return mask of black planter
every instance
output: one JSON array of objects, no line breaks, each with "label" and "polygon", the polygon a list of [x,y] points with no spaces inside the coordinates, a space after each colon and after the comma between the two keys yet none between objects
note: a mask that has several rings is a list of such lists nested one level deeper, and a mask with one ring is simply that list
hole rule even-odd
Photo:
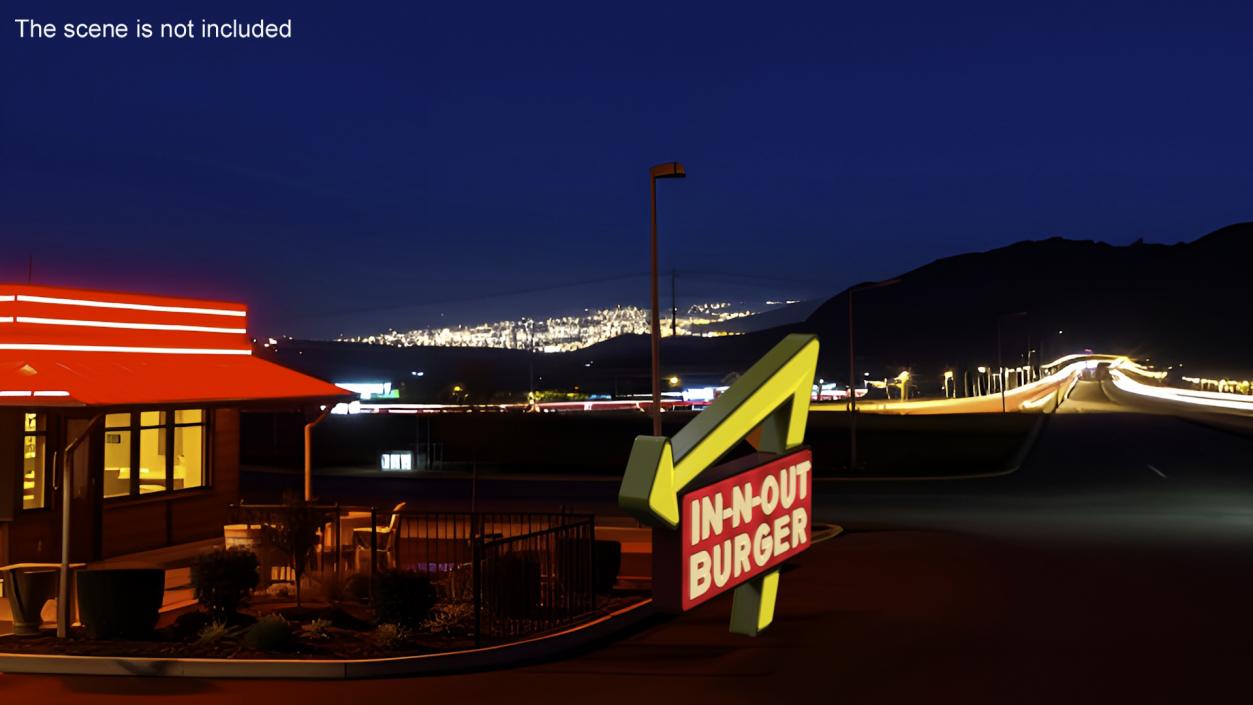
[{"label": "black planter", "polygon": [[91,567],[77,573],[77,590],[80,618],[90,639],[104,639],[145,638],[151,635],[158,619],[164,591],[164,570],[154,567]]}]

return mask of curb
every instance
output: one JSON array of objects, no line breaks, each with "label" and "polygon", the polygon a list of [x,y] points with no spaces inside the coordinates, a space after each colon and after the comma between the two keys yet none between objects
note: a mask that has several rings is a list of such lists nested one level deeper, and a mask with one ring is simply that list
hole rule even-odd
[{"label": "curb", "polygon": [[453,652],[377,659],[342,660],[244,660],[193,658],[151,658],[0,653],[0,673],[205,678],[334,680],[427,675],[494,669],[554,657],[591,645],[642,623],[655,614],[650,598],[594,620],[559,632],[512,643]]}]

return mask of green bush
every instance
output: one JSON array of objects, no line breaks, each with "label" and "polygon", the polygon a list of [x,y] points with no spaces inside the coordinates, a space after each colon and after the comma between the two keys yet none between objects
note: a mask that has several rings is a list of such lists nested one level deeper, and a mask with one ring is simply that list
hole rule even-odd
[{"label": "green bush", "polygon": [[244,644],[251,648],[266,651],[277,651],[282,650],[290,645],[293,639],[293,630],[291,624],[279,614],[271,614],[263,617],[244,634]]},{"label": "green bush", "polygon": [[248,598],[259,582],[259,562],[255,553],[243,547],[217,548],[201,554],[194,559],[190,571],[190,579],[196,599],[213,615],[222,616],[233,614],[247,602]]},{"label": "green bush", "polygon": [[378,626],[373,635],[376,643],[385,648],[395,648],[404,644],[412,638],[412,634],[411,630],[401,625],[390,623],[385,623]]},{"label": "green bush", "polygon": [[327,619],[317,618],[306,624],[301,627],[301,632],[302,636],[312,639],[326,639],[330,637],[329,630],[332,626],[332,622]]},{"label": "green bush", "polygon": [[473,634],[475,623],[474,605],[470,602],[445,602],[436,606],[423,626],[424,630],[432,634],[440,634],[454,636],[468,635]]},{"label": "green bush", "polygon": [[395,569],[381,571],[376,574],[372,587],[371,601],[376,620],[380,624],[395,624],[408,628],[416,627],[426,620],[436,602],[436,592],[428,577],[415,571]]},{"label": "green bush", "polygon": [[242,627],[232,627],[222,622],[212,622],[204,627],[198,632],[195,643],[198,645],[214,645],[224,641],[237,639],[244,630]]}]

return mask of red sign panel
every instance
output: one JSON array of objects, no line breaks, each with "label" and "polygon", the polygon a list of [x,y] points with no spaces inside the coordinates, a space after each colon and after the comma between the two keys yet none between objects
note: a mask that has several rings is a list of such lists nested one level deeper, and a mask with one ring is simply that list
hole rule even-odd
[{"label": "red sign panel", "polygon": [[801,450],[713,483],[682,494],[679,504],[683,516],[677,534],[681,567],[679,605],[685,611],[766,572],[809,547],[812,522],[812,457],[809,450]]}]

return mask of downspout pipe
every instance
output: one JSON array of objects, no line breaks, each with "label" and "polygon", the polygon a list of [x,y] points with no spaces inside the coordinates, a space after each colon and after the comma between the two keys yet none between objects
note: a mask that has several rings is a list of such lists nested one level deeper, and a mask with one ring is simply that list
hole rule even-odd
[{"label": "downspout pipe", "polygon": [[69,578],[71,511],[71,474],[73,463],[73,454],[103,418],[104,414],[96,414],[85,429],[65,447],[61,462],[62,475],[61,482],[62,497],[61,546],[61,562],[59,570],[59,578],[57,612],[57,639],[67,639],[70,615],[69,610]]},{"label": "downspout pipe", "polygon": [[313,428],[322,422],[331,414],[334,404],[327,404],[322,409],[318,417],[304,426],[304,500],[310,503],[313,499],[312,480],[312,434]]}]

